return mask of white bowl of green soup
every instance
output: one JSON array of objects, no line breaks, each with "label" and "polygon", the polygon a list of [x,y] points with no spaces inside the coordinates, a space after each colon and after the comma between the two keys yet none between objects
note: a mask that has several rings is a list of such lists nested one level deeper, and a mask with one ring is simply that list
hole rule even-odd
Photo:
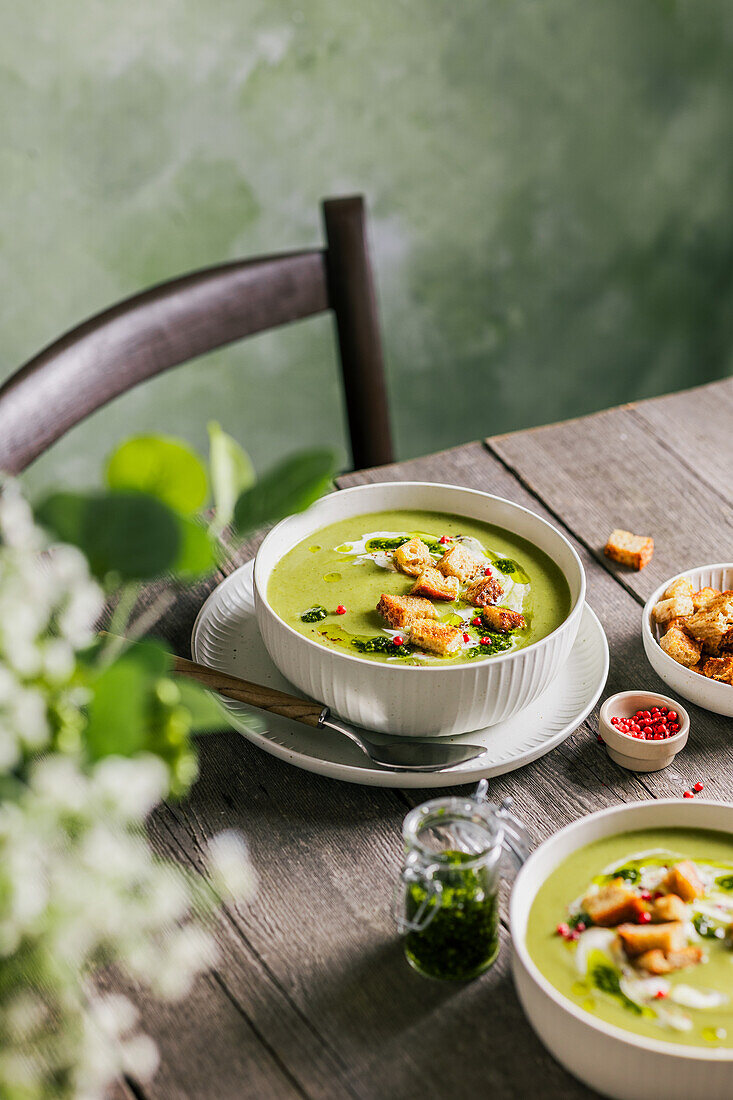
[{"label": "white bowl of green soup", "polygon": [[255,560],[254,581],[258,624],[268,652],[283,675],[307,695],[331,707],[340,716],[369,729],[404,736],[461,734],[503,721],[533,702],[551,683],[570,653],[580,622],[585,596],[585,571],[568,540],[546,521],[514,503],[478,491],[424,483],[390,483],[355,487],[326,496],[304,512],[282,521],[265,538]]},{"label": "white bowl of green soup", "polygon": [[566,827],[542,844],[525,864],[514,885],[510,906],[514,979],[525,1012],[544,1045],[573,1074],[604,1095],[625,1100],[643,1098],[722,1100],[731,1096],[733,1075],[733,805],[695,799],[640,802],[595,813]]}]

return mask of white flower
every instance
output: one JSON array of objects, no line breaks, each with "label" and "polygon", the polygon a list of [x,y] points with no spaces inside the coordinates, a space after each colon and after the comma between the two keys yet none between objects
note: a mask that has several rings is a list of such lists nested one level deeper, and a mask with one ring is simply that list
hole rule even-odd
[{"label": "white flower", "polygon": [[214,837],[208,844],[208,869],[212,884],[225,900],[247,900],[254,895],[256,884],[256,876],[250,860],[246,843],[239,833],[232,831],[225,831]]}]

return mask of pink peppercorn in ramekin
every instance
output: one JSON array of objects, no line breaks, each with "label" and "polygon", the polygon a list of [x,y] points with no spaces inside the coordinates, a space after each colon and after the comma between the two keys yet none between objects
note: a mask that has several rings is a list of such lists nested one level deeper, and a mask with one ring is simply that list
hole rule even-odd
[{"label": "pink peppercorn in ramekin", "polygon": [[[639,691],[624,691],[610,697],[602,705],[599,716],[599,732],[606,745],[610,758],[623,767],[638,772],[656,771],[668,766],[687,742],[690,726],[689,714],[677,701],[658,693]],[[639,709],[651,714],[655,707],[660,709],[665,707],[677,715],[678,732],[660,739],[648,739],[642,736],[634,736],[611,722],[612,717],[628,721]]]}]

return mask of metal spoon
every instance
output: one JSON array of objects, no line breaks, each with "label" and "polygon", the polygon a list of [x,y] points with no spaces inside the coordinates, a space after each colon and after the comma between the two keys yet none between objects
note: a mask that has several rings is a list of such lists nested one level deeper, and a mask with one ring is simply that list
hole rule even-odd
[{"label": "metal spoon", "polygon": [[437,739],[390,739],[378,744],[362,730],[333,718],[328,707],[306,699],[296,697],[272,688],[265,687],[176,656],[173,665],[175,672],[227,697],[260,709],[276,713],[319,729],[327,729],[347,737],[354,743],[376,764],[384,769],[423,772],[437,772],[477,758],[487,752],[483,746],[467,744],[449,744]]}]

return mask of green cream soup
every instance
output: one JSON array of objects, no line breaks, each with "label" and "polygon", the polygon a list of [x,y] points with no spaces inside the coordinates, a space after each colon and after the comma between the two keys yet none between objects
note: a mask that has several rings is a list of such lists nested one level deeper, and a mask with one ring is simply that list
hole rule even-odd
[{"label": "green cream soup", "polygon": [[[268,588],[268,600],[277,614],[298,632],[323,645],[372,660],[415,665],[458,663],[519,649],[545,637],[562,623],[570,611],[570,594],[566,580],[555,563],[534,545],[500,528],[474,520],[441,513],[414,511],[387,511],[348,519],[321,529],[290,550],[273,569]],[[382,594],[406,597],[416,579],[397,570],[394,561],[394,550],[416,535],[429,547],[434,566],[452,546],[460,545],[482,560],[483,571],[500,581],[502,592],[497,604],[522,614],[527,627],[502,634],[472,623],[479,611],[464,599],[467,584],[462,584],[457,600],[432,601],[440,623],[461,629],[460,647],[452,656],[442,657],[411,644],[409,629],[391,630],[376,608]]]},{"label": "green cream soup", "polygon": [[[730,930],[733,919],[733,839],[729,834],[700,830],[672,828],[631,832],[602,839],[574,853],[551,874],[538,891],[529,916],[526,944],[532,959],[555,988],[577,1006],[615,1026],[655,1039],[694,1046],[733,1047],[733,953]],[[638,911],[655,916],[631,920],[646,929],[661,928],[655,908],[659,895],[666,897],[671,890],[670,870],[682,861],[691,861],[703,894],[687,901],[675,932],[684,944],[676,951],[666,951],[667,964],[658,954],[653,961],[666,965],[686,959],[689,965],[663,973],[649,973],[638,955],[634,959],[624,951],[614,927],[594,926],[584,909],[591,897],[615,879],[638,897]]]}]

